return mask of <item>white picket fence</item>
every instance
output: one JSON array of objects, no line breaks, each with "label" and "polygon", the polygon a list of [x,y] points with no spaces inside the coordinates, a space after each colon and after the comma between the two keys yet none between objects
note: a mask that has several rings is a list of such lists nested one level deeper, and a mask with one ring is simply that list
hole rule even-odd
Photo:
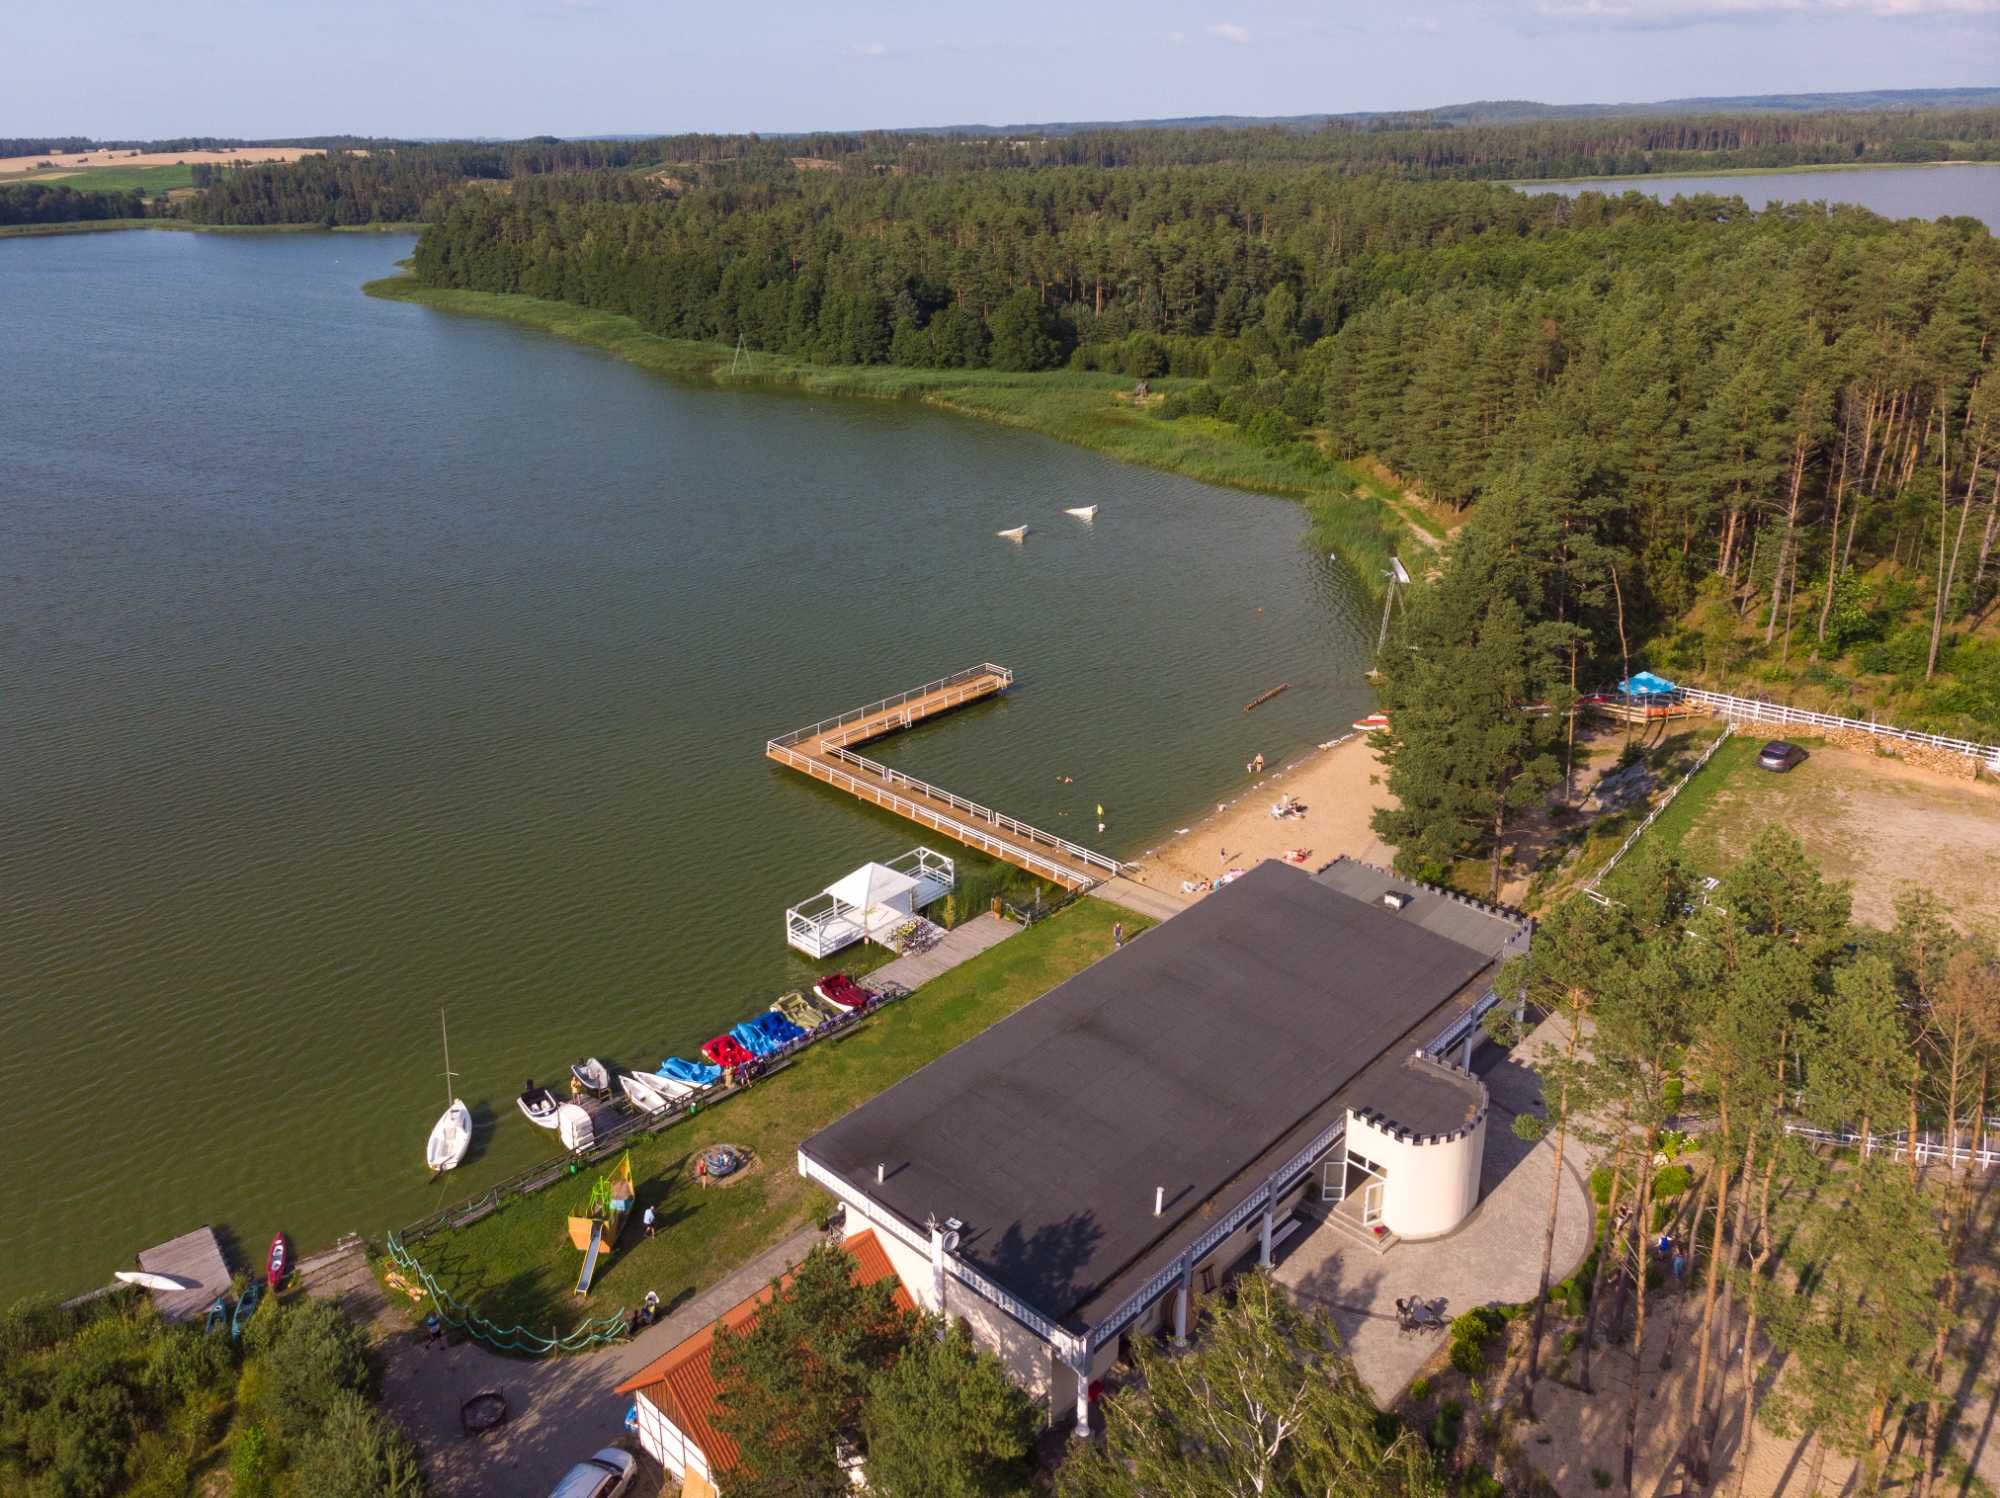
[{"label": "white picket fence", "polygon": [[[1948,1146],[1938,1134],[1927,1131],[1919,1134],[1915,1146],[1917,1164],[1944,1163],[1979,1170],[1990,1170],[2000,1165],[2000,1149],[1990,1146],[1976,1150],[1967,1145]],[[1822,1129],[1803,1124],[1787,1122],[1785,1133],[1829,1146],[1860,1147],[1864,1144],[1863,1136],[1855,1131]],[[1865,1142],[1868,1154],[1886,1154],[1893,1160],[1901,1161],[1909,1154],[1910,1147],[1906,1132],[1890,1135],[1871,1134]]]},{"label": "white picket fence", "polygon": [[1699,770],[1706,765],[1720,747],[1734,732],[1734,724],[1726,721],[1723,731],[1707,746],[1689,769],[1633,829],[1607,862],[1598,869],[1582,887],[1582,893],[1601,904],[1609,904],[1609,899],[1598,892],[1598,884],[1609,874]]},{"label": "white picket fence", "polygon": [[1864,732],[1885,739],[1918,744],[1979,759],[1991,770],[2000,773],[2000,745],[1981,743],[1899,728],[1870,720],[1845,717],[1692,687],[1677,687],[1674,700],[1700,706],[1731,723],[1755,723]]}]

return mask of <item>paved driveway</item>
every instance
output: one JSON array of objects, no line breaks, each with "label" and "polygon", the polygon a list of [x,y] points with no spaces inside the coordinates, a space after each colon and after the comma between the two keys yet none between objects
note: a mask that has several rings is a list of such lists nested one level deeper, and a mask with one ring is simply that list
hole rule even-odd
[{"label": "paved driveway", "polygon": [[[1401,1242],[1381,1256],[1319,1219],[1287,1242],[1279,1256],[1274,1276],[1303,1302],[1329,1310],[1365,1383],[1383,1406],[1395,1399],[1442,1342],[1440,1334],[1404,1335],[1397,1326],[1394,1302],[1401,1297],[1445,1298],[1447,1317],[1488,1303],[1514,1303],[1530,1299],[1536,1290],[1555,1158],[1550,1142],[1530,1146],[1512,1135],[1513,1115],[1540,1111],[1538,1078],[1518,1059],[1489,1045],[1475,1064],[1492,1093],[1479,1205],[1465,1223],[1443,1239]],[[1561,1280],[1584,1259],[1589,1241],[1588,1161],[1572,1140],[1565,1154],[1551,1282]],[[1540,1031],[1521,1048],[1528,1051],[1542,1035]]]}]

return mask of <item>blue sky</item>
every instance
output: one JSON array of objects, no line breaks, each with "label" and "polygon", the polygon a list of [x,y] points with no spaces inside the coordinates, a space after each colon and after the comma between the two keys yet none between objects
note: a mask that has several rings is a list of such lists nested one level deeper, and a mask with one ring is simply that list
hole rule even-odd
[{"label": "blue sky", "polygon": [[0,98],[0,134],[77,133],[109,138],[220,134],[254,137],[331,132],[410,136],[769,130],[1395,109],[1490,97],[1553,102],[1644,100],[1690,95],[2000,84],[2000,0],[1066,0],[1011,0],[974,6],[887,0],[718,4],[711,0],[96,0],[80,8],[0,0],[10,83]]}]

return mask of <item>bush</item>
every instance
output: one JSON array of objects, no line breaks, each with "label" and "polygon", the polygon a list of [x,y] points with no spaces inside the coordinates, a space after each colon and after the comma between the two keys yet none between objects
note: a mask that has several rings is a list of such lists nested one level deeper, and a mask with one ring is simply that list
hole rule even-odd
[{"label": "bush", "polygon": [[1653,1194],[1656,1203],[1667,1201],[1685,1194],[1691,1184],[1692,1174],[1688,1167],[1681,1165],[1670,1165],[1657,1172],[1653,1181]]},{"label": "bush", "polygon": [[1428,1397],[1432,1387],[1430,1378],[1426,1376],[1420,1376],[1410,1383],[1407,1396],[1414,1401],[1421,1401]]},{"label": "bush", "polygon": [[283,1434],[300,1437],[322,1426],[342,1394],[371,1395],[373,1381],[363,1336],[330,1301],[309,1300],[268,1308],[250,1323],[254,1350],[268,1362],[271,1403]]},{"label": "bush", "polygon": [[401,1428],[374,1409],[357,1393],[345,1389],[334,1396],[322,1428],[300,1446],[294,1490],[301,1498],[417,1498],[427,1490],[416,1450]]},{"label": "bush", "polygon": [[1459,1479],[1456,1490],[1463,1498],[1506,1498],[1506,1489],[1483,1464],[1473,1463]]},{"label": "bush", "polygon": [[263,1427],[252,1425],[240,1431],[232,1443],[230,1459],[231,1491],[232,1498],[262,1498],[272,1492],[275,1467],[271,1443]]},{"label": "bush", "polygon": [[1455,1449],[1458,1443],[1463,1407],[1456,1401],[1446,1401],[1432,1421],[1427,1436],[1428,1443],[1436,1453],[1445,1454]]},{"label": "bush", "polygon": [[1591,1471],[1591,1479],[1594,1487],[1600,1490],[1609,1489],[1613,1482],[1613,1475],[1604,1469],[1593,1467]]},{"label": "bush", "polygon": [[1485,1370],[1485,1355],[1483,1343],[1475,1341],[1455,1341],[1451,1344],[1449,1356],[1450,1365],[1457,1371],[1468,1376],[1475,1376]]}]

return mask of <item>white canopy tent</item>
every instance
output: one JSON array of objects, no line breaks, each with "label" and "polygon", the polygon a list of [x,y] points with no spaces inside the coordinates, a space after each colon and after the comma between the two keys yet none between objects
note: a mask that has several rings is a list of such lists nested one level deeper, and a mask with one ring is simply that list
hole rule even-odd
[{"label": "white canopy tent", "polygon": [[787,912],[787,931],[789,944],[815,957],[822,957],[864,938],[893,947],[892,935],[928,904],[950,890],[955,882],[954,861],[929,849],[918,848],[887,863],[870,862],[848,874],[820,894]]}]

